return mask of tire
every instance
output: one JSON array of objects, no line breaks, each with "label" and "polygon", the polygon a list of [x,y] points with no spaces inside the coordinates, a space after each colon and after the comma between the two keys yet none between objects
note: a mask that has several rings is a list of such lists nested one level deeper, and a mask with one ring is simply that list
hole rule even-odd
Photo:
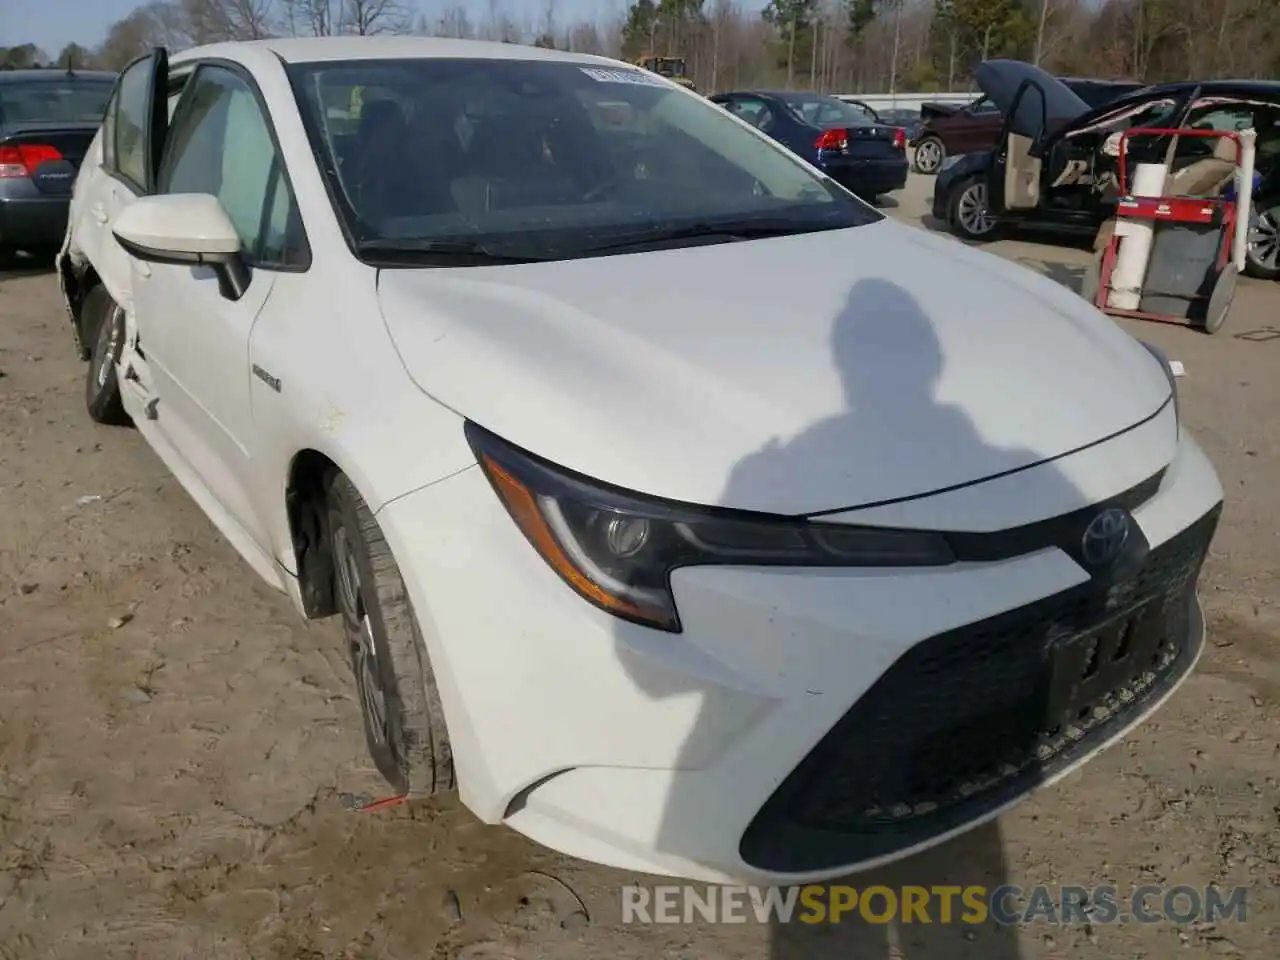
[{"label": "tire", "polygon": [[914,165],[917,172],[928,175],[936,174],[946,157],[946,148],[938,137],[929,137],[922,140],[916,145],[914,155]]},{"label": "tire", "polygon": [[1216,281],[1207,305],[1201,328],[1206,334],[1213,334],[1219,331],[1225,323],[1237,286],[1238,274],[1234,265],[1228,264]]},{"label": "tire", "polygon": [[369,752],[379,772],[399,795],[426,796],[453,790],[455,781],[451,749],[435,679],[402,576],[374,516],[347,476],[337,472],[328,483],[328,536],[334,566],[335,592],[344,640],[351,660]]},{"label": "tire", "polygon": [[86,408],[91,419],[96,423],[115,426],[129,426],[132,421],[124,409],[119,390],[116,365],[123,351],[125,332],[124,315],[103,286],[99,285],[89,292],[82,310],[82,326],[84,330],[85,343],[91,344],[90,357],[85,376],[85,394]]},{"label": "tire", "polygon": [[1266,280],[1280,280],[1280,201],[1272,199],[1261,204],[1254,204],[1254,215],[1251,219],[1245,262],[1245,273],[1249,276]]},{"label": "tire", "polygon": [[1102,265],[1106,252],[1105,248],[1096,253],[1091,260],[1081,279],[1080,295],[1092,305],[1095,305],[1099,290]]},{"label": "tire", "polygon": [[[984,177],[976,176],[963,181],[952,191],[948,205],[948,225],[954,234],[968,241],[983,242],[995,239],[999,231],[999,224],[985,215],[987,185]],[[973,212],[972,204],[977,204],[983,212],[980,218]]]}]

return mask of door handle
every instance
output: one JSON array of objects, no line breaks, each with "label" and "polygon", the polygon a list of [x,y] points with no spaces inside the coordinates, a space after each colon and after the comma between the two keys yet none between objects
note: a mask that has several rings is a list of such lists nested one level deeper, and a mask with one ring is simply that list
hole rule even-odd
[{"label": "door handle", "polygon": [[101,203],[95,203],[91,208],[91,215],[94,221],[100,224],[106,224],[108,220],[108,215],[104,205]]}]

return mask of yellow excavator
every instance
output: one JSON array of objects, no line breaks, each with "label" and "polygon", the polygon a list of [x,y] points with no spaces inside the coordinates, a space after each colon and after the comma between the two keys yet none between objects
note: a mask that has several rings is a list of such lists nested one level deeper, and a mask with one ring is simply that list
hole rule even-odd
[{"label": "yellow excavator", "polygon": [[687,60],[682,57],[663,57],[650,54],[645,54],[635,60],[635,65],[669,79],[678,84],[696,93],[696,87],[692,80],[687,77]]}]

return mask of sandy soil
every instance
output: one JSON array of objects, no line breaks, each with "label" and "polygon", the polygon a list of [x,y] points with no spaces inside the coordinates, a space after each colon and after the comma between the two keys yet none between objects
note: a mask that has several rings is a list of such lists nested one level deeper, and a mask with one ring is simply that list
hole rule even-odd
[{"label": "sandy soil", "polygon": [[[1155,719],[1079,773],[987,828],[859,883],[1116,884],[1122,892],[1141,883],[1247,885],[1247,924],[996,928],[922,927],[621,926],[618,887],[642,879],[558,857],[502,828],[483,827],[453,801],[349,813],[343,795],[379,795],[379,783],[364,759],[358,716],[333,626],[300,624],[285,600],[258,583],[133,431],[93,427],[83,411],[82,378],[51,273],[13,270],[0,276],[0,958],[425,958],[740,958],[873,960],[1273,956],[1280,919],[1280,488],[1280,289],[1253,282],[1242,288],[1228,330],[1213,338],[1168,326],[1141,330],[1186,365],[1182,416],[1213,457],[1228,492],[1227,512],[1203,580],[1213,639],[1197,673]],[[992,249],[1071,285],[1081,276],[1085,252],[1005,241]],[[915,177],[892,213],[919,223],[930,181]]]}]

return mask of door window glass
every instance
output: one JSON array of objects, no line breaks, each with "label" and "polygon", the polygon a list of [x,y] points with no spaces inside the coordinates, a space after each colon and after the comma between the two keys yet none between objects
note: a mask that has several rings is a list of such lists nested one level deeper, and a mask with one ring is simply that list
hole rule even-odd
[{"label": "door window glass", "polygon": [[159,186],[161,193],[205,193],[217,196],[235,228],[247,257],[258,265],[294,265],[298,262],[300,225],[294,199],[263,112],[253,89],[233,71],[217,67],[201,68],[178,109]]},{"label": "door window glass", "polygon": [[767,103],[757,98],[745,97],[739,97],[730,106],[730,110],[741,119],[765,132],[771,129],[774,123],[774,118],[771,110]]},{"label": "door window glass", "polygon": [[114,170],[140,189],[145,189],[147,177],[146,147],[148,126],[148,110],[152,73],[152,59],[148,57],[135,63],[122,75],[116,95],[114,109],[110,111],[112,148],[108,155],[115,162],[111,164]]}]

